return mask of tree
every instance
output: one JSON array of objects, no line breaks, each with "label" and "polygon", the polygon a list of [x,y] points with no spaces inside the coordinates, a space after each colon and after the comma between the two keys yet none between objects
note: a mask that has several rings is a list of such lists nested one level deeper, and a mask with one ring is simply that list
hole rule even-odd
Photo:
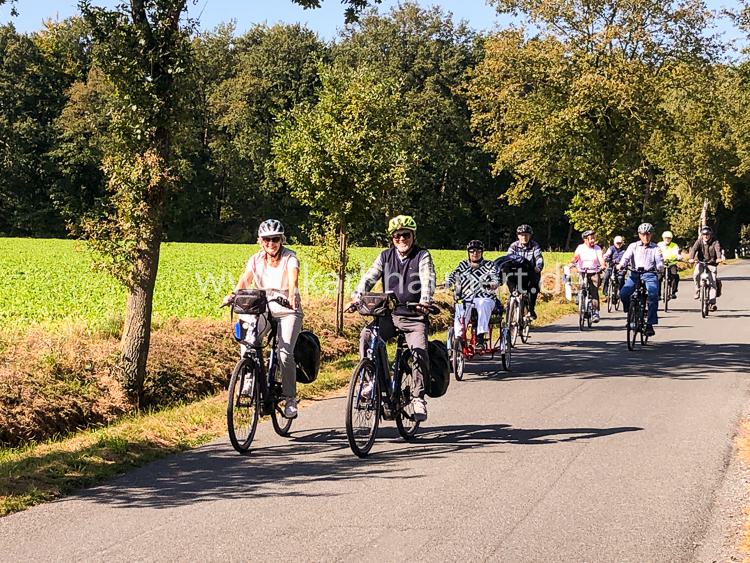
[{"label": "tree", "polygon": [[[107,193],[77,224],[78,232],[100,256],[100,265],[108,269],[127,289],[128,294],[120,364],[124,381],[137,400],[139,407],[144,405],[143,387],[149,348],[154,286],[158,269],[160,247],[169,210],[170,194],[175,193],[190,174],[190,168],[176,149],[180,135],[185,135],[191,70],[194,60],[190,45],[191,25],[181,26],[181,18],[186,8],[186,0],[133,0],[113,10],[94,7],[89,0],[81,0],[80,8],[93,37],[93,62],[111,89],[111,96],[106,100],[108,121],[106,135],[99,146]],[[344,0],[348,6],[347,17],[353,17],[367,4],[368,0]],[[319,0],[293,0],[307,7],[317,7]]]},{"label": "tree", "polygon": [[714,54],[712,42],[702,34],[709,19],[699,2],[678,9],[666,2],[643,3],[602,0],[582,4],[568,0],[492,0],[499,11],[523,13],[542,33],[528,40],[523,30],[511,30],[497,34],[486,42],[486,57],[473,73],[469,91],[478,141],[495,156],[494,173],[511,172],[517,185],[507,195],[510,202],[519,202],[531,192],[544,191],[553,194],[567,194],[570,199],[567,214],[578,229],[595,228],[605,235],[645,219],[654,219],[652,212],[665,193],[654,164],[648,160],[646,147],[661,119],[659,77],[664,69],[679,62],[698,65]]},{"label": "tree", "polygon": [[337,275],[337,331],[341,334],[343,327],[344,288],[347,260],[347,239],[367,231],[369,224],[385,224],[385,218],[403,204],[409,166],[409,155],[405,148],[407,136],[399,127],[400,98],[396,84],[365,67],[349,70],[335,67],[323,72],[320,98],[316,105],[300,104],[291,111],[289,118],[281,123],[273,143],[276,167],[280,175],[289,183],[293,195],[309,206],[312,215],[323,229],[335,228],[339,235],[339,263]]}]

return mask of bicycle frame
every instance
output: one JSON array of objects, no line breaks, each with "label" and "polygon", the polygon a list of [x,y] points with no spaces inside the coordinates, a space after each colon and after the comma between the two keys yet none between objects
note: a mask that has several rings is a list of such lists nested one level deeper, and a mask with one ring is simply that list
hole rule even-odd
[{"label": "bicycle frame", "polygon": [[[242,359],[251,359],[257,367],[261,376],[259,381],[262,410],[262,414],[268,415],[282,399],[280,390],[281,386],[276,377],[278,366],[278,336],[277,331],[279,322],[267,311],[262,315],[258,315],[258,318],[263,317],[269,324],[270,328],[266,343],[270,348],[267,369],[264,359],[263,349],[264,345],[259,337],[257,321],[253,327],[253,344],[246,337],[242,339],[238,338],[235,331],[235,339],[246,348]],[[244,322],[239,318],[238,324]],[[242,381],[244,385],[244,374]]]},{"label": "bicycle frame", "polygon": [[[407,349],[404,333],[397,331],[397,347],[392,370],[390,370],[385,342],[380,337],[380,317],[376,317],[377,321],[371,326],[370,338],[364,355],[375,364],[378,383],[386,413],[377,413],[384,418],[391,419],[397,410],[403,369],[404,353]],[[361,388],[358,392],[361,396]]]}]

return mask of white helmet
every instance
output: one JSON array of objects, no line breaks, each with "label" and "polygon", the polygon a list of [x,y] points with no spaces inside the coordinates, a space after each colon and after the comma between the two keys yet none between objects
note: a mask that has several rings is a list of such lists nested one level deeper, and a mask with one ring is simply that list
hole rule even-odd
[{"label": "white helmet", "polygon": [[615,236],[613,241],[615,244],[619,243],[623,243],[624,241],[623,237],[619,235],[618,235],[616,236]]},{"label": "white helmet", "polygon": [[673,233],[670,231],[664,231],[662,234],[662,238],[668,238],[672,239],[673,237]]},{"label": "white helmet", "polygon": [[264,237],[277,236],[284,235],[284,228],[280,221],[273,219],[268,219],[261,223],[258,229],[258,237]]}]

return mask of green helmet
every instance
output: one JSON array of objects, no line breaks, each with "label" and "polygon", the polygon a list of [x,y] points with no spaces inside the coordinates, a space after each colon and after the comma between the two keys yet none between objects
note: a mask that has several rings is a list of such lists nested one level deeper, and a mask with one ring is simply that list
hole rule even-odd
[{"label": "green helmet", "polygon": [[406,215],[398,215],[390,220],[388,226],[388,234],[391,235],[395,232],[402,229],[407,229],[415,232],[417,229],[417,225],[413,217]]}]

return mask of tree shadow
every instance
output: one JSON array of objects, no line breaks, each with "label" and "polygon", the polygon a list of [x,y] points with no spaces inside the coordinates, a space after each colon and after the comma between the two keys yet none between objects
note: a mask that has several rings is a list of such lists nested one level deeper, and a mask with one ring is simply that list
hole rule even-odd
[{"label": "tree shadow", "polygon": [[[502,424],[489,425],[462,425],[427,427],[420,430],[413,442],[406,443],[399,437],[395,428],[389,425],[380,429],[371,455],[365,459],[356,458],[349,449],[344,430],[339,428],[304,430],[294,434],[283,444],[256,447],[247,455],[239,455],[226,443],[216,443],[153,463],[118,479],[109,484],[81,492],[80,497],[94,502],[126,507],[167,508],[211,501],[252,497],[272,498],[303,497],[334,497],[346,492],[333,492],[325,484],[362,479],[422,479],[406,461],[416,459],[441,459],[461,451],[471,451],[494,446],[538,446],[604,437],[627,432],[642,431],[641,427],[524,429]],[[310,487],[310,483],[321,483],[320,487]]]}]

